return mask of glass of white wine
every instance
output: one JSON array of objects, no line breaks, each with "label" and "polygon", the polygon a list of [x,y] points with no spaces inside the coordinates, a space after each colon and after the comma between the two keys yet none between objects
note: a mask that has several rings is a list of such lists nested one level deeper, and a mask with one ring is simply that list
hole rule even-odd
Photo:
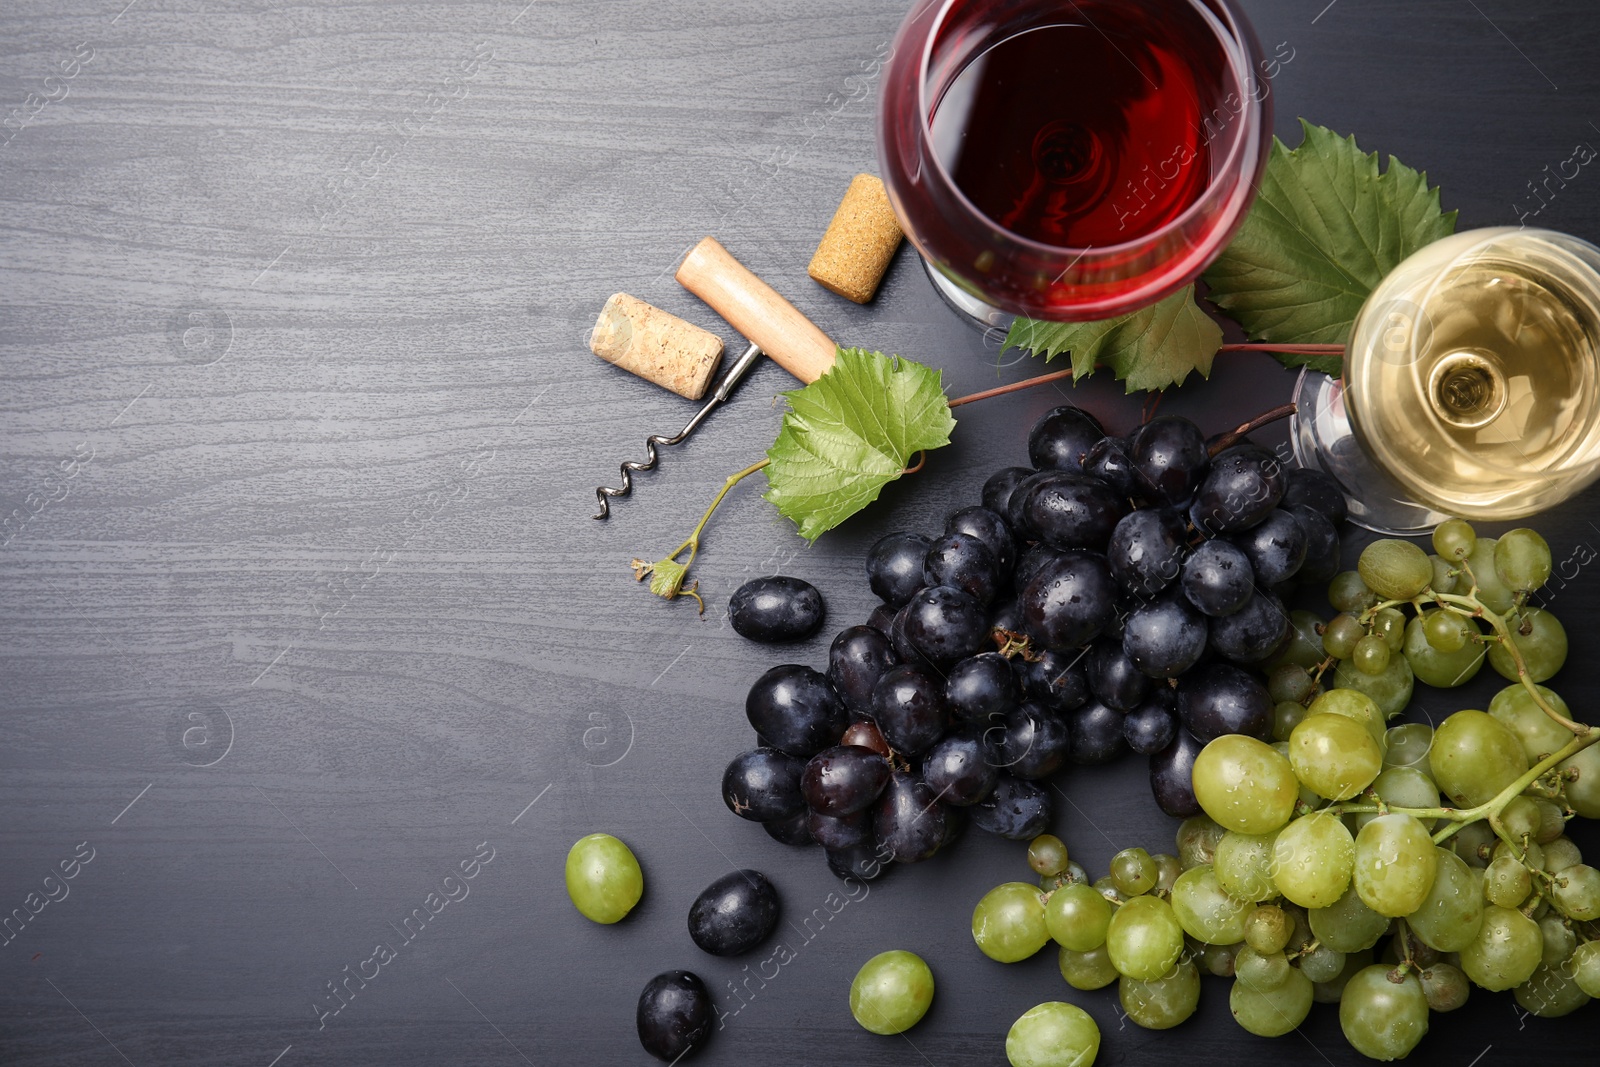
[{"label": "glass of white wine", "polygon": [[1339,380],[1307,369],[1297,384],[1291,437],[1299,463],[1332,475],[1351,501],[1351,519],[1380,533],[1402,534],[1425,530],[1451,516],[1486,521],[1518,519],[1567,500],[1600,477],[1600,247],[1550,230],[1506,228],[1467,231],[1431,244],[1402,262],[1367,299],[1355,321]]}]

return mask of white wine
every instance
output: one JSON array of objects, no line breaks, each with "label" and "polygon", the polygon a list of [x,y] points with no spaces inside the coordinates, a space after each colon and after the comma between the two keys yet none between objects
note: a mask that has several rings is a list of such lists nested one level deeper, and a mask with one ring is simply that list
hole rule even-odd
[{"label": "white wine", "polygon": [[1431,244],[1403,262],[1368,299],[1354,325],[1344,367],[1343,407],[1364,453],[1417,502],[1442,512],[1482,521],[1523,517],[1563,501],[1600,477],[1600,250],[1580,239],[1545,230],[1503,228],[1470,231]]}]

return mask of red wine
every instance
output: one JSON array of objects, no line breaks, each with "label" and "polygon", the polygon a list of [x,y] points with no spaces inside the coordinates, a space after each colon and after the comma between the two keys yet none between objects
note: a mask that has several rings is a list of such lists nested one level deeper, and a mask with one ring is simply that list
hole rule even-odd
[{"label": "red wine", "polygon": [[1085,18],[1076,4],[1043,5],[1045,23],[1023,30],[993,44],[966,63],[937,100],[931,120],[933,151],[962,193],[993,222],[1019,236],[1048,245],[1073,248],[1113,245],[1138,239],[1176,219],[1205,193],[1212,171],[1207,122],[1220,108],[1222,74],[1227,60],[1211,35],[1180,25],[1181,20],[1140,18],[1141,7],[1129,6],[1124,19]]}]

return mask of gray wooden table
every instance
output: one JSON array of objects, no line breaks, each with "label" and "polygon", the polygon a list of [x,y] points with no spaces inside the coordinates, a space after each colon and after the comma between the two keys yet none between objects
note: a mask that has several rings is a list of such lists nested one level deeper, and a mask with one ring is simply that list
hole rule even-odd
[{"label": "gray wooden table", "polygon": [[[886,49],[906,4],[876,0],[390,4],[168,0],[11,0],[0,17],[0,595],[0,913],[27,918],[0,949],[0,1063],[237,1065],[644,1062],[632,1028],[637,990],[669,966],[700,972],[727,1016],[700,1062],[993,1064],[1010,1021],[1037,1001],[1072,998],[1099,1018],[1107,1065],[1165,1057],[1356,1062],[1322,1007],[1297,1035],[1266,1044],[1231,1025],[1223,983],[1208,981],[1199,1017],[1174,1035],[1124,1025],[1112,994],[1069,991],[1049,954],[1007,969],[979,957],[966,928],[978,894],[1026,872],[1018,846],[976,834],[928,865],[896,872],[834,915],[823,906],[839,885],[815,853],[787,850],[722,808],[719,770],[750,741],[741,699],[754,675],[782,659],[821,664],[830,632],[869,613],[860,556],[884,531],[934,528],[996,468],[1024,458],[1023,428],[1069,390],[1020,395],[963,410],[955,445],[811,549],[747,485],[722,510],[699,567],[709,611],[655,601],[630,580],[626,563],[676,545],[724,475],[756,458],[775,434],[786,376],[770,364],[603,524],[591,521],[593,489],[693,407],[594,360],[583,340],[603,299],[623,289],[737,339],[670,278],[678,256],[710,232],[841,341],[905,354],[943,368],[953,396],[1038,372],[954,319],[904,249],[873,306],[847,305],[804,278],[806,260],[852,173],[873,169],[876,84],[859,73]],[[1282,134],[1303,114],[1427,170],[1467,226],[1525,221],[1600,239],[1600,176],[1589,167],[1539,202],[1529,192],[1580,143],[1600,143],[1600,17],[1586,0],[1246,0],[1264,41],[1293,53],[1274,84]],[[746,983],[745,961],[705,957],[684,935],[688,901],[732,865],[762,868],[780,885],[791,920],[827,915],[775,979]],[[1557,1022],[1520,1019],[1511,998],[1477,993],[1467,1012],[1440,1019],[1416,1059],[1465,1067],[1591,1053],[1597,1008]],[[1059,832],[1097,873],[1117,846],[1171,847],[1138,761],[1062,775]],[[860,961],[891,946],[920,952],[939,978],[933,1013],[906,1038],[873,1038],[850,1021],[845,989]],[[829,599],[830,628],[798,650],[744,643],[724,623],[725,598],[747,576],[780,571],[811,579]],[[579,919],[563,895],[561,858],[576,837],[599,829],[627,839],[647,870],[646,898],[628,922],[604,929]],[[1293,379],[1263,357],[1225,357],[1213,377],[1163,401],[1217,429],[1286,398]],[[1593,494],[1540,520],[1559,561],[1600,540]],[[1580,704],[1600,680],[1593,628],[1572,626],[1577,648],[1560,686]],[[1140,402],[1099,381],[1072,395],[1119,430],[1136,422]],[[1584,569],[1554,597],[1580,623],[1600,576]],[[1429,695],[1412,714],[1434,717],[1487,698],[1483,680],[1465,694]]]}]

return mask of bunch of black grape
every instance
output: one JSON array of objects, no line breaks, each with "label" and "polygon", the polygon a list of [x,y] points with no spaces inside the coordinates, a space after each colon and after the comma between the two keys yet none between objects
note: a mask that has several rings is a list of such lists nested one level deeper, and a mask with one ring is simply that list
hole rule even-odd
[{"label": "bunch of black grape", "polygon": [[1271,739],[1274,704],[1254,668],[1281,654],[1296,636],[1283,602],[1298,580],[1325,582],[1337,572],[1345,501],[1329,478],[1308,470],[1285,471],[1272,453],[1247,441],[1209,443],[1194,423],[1179,417],[1156,417],[1126,437],[1108,437],[1095,418],[1072,406],[1046,413],[1028,437],[1031,466],[1000,469],[984,485],[981,505],[955,511],[938,539],[902,532],[883,537],[867,555],[867,577],[882,602],[866,624],[845,629],[832,642],[826,674],[798,664],[773,667],[751,687],[745,710],[763,745],[734,759],[723,776],[723,798],[736,814],[762,823],[774,838],[789,844],[821,843],[839,876],[875,877],[890,863],[926,860],[957,835],[966,819],[1006,838],[1029,840],[1049,827],[1053,805],[1047,779],[1066,765],[1105,763],[1130,750],[1149,757],[1153,791],[1164,812],[1181,817],[1197,814],[1190,769],[1203,744],[1227,732]]}]

